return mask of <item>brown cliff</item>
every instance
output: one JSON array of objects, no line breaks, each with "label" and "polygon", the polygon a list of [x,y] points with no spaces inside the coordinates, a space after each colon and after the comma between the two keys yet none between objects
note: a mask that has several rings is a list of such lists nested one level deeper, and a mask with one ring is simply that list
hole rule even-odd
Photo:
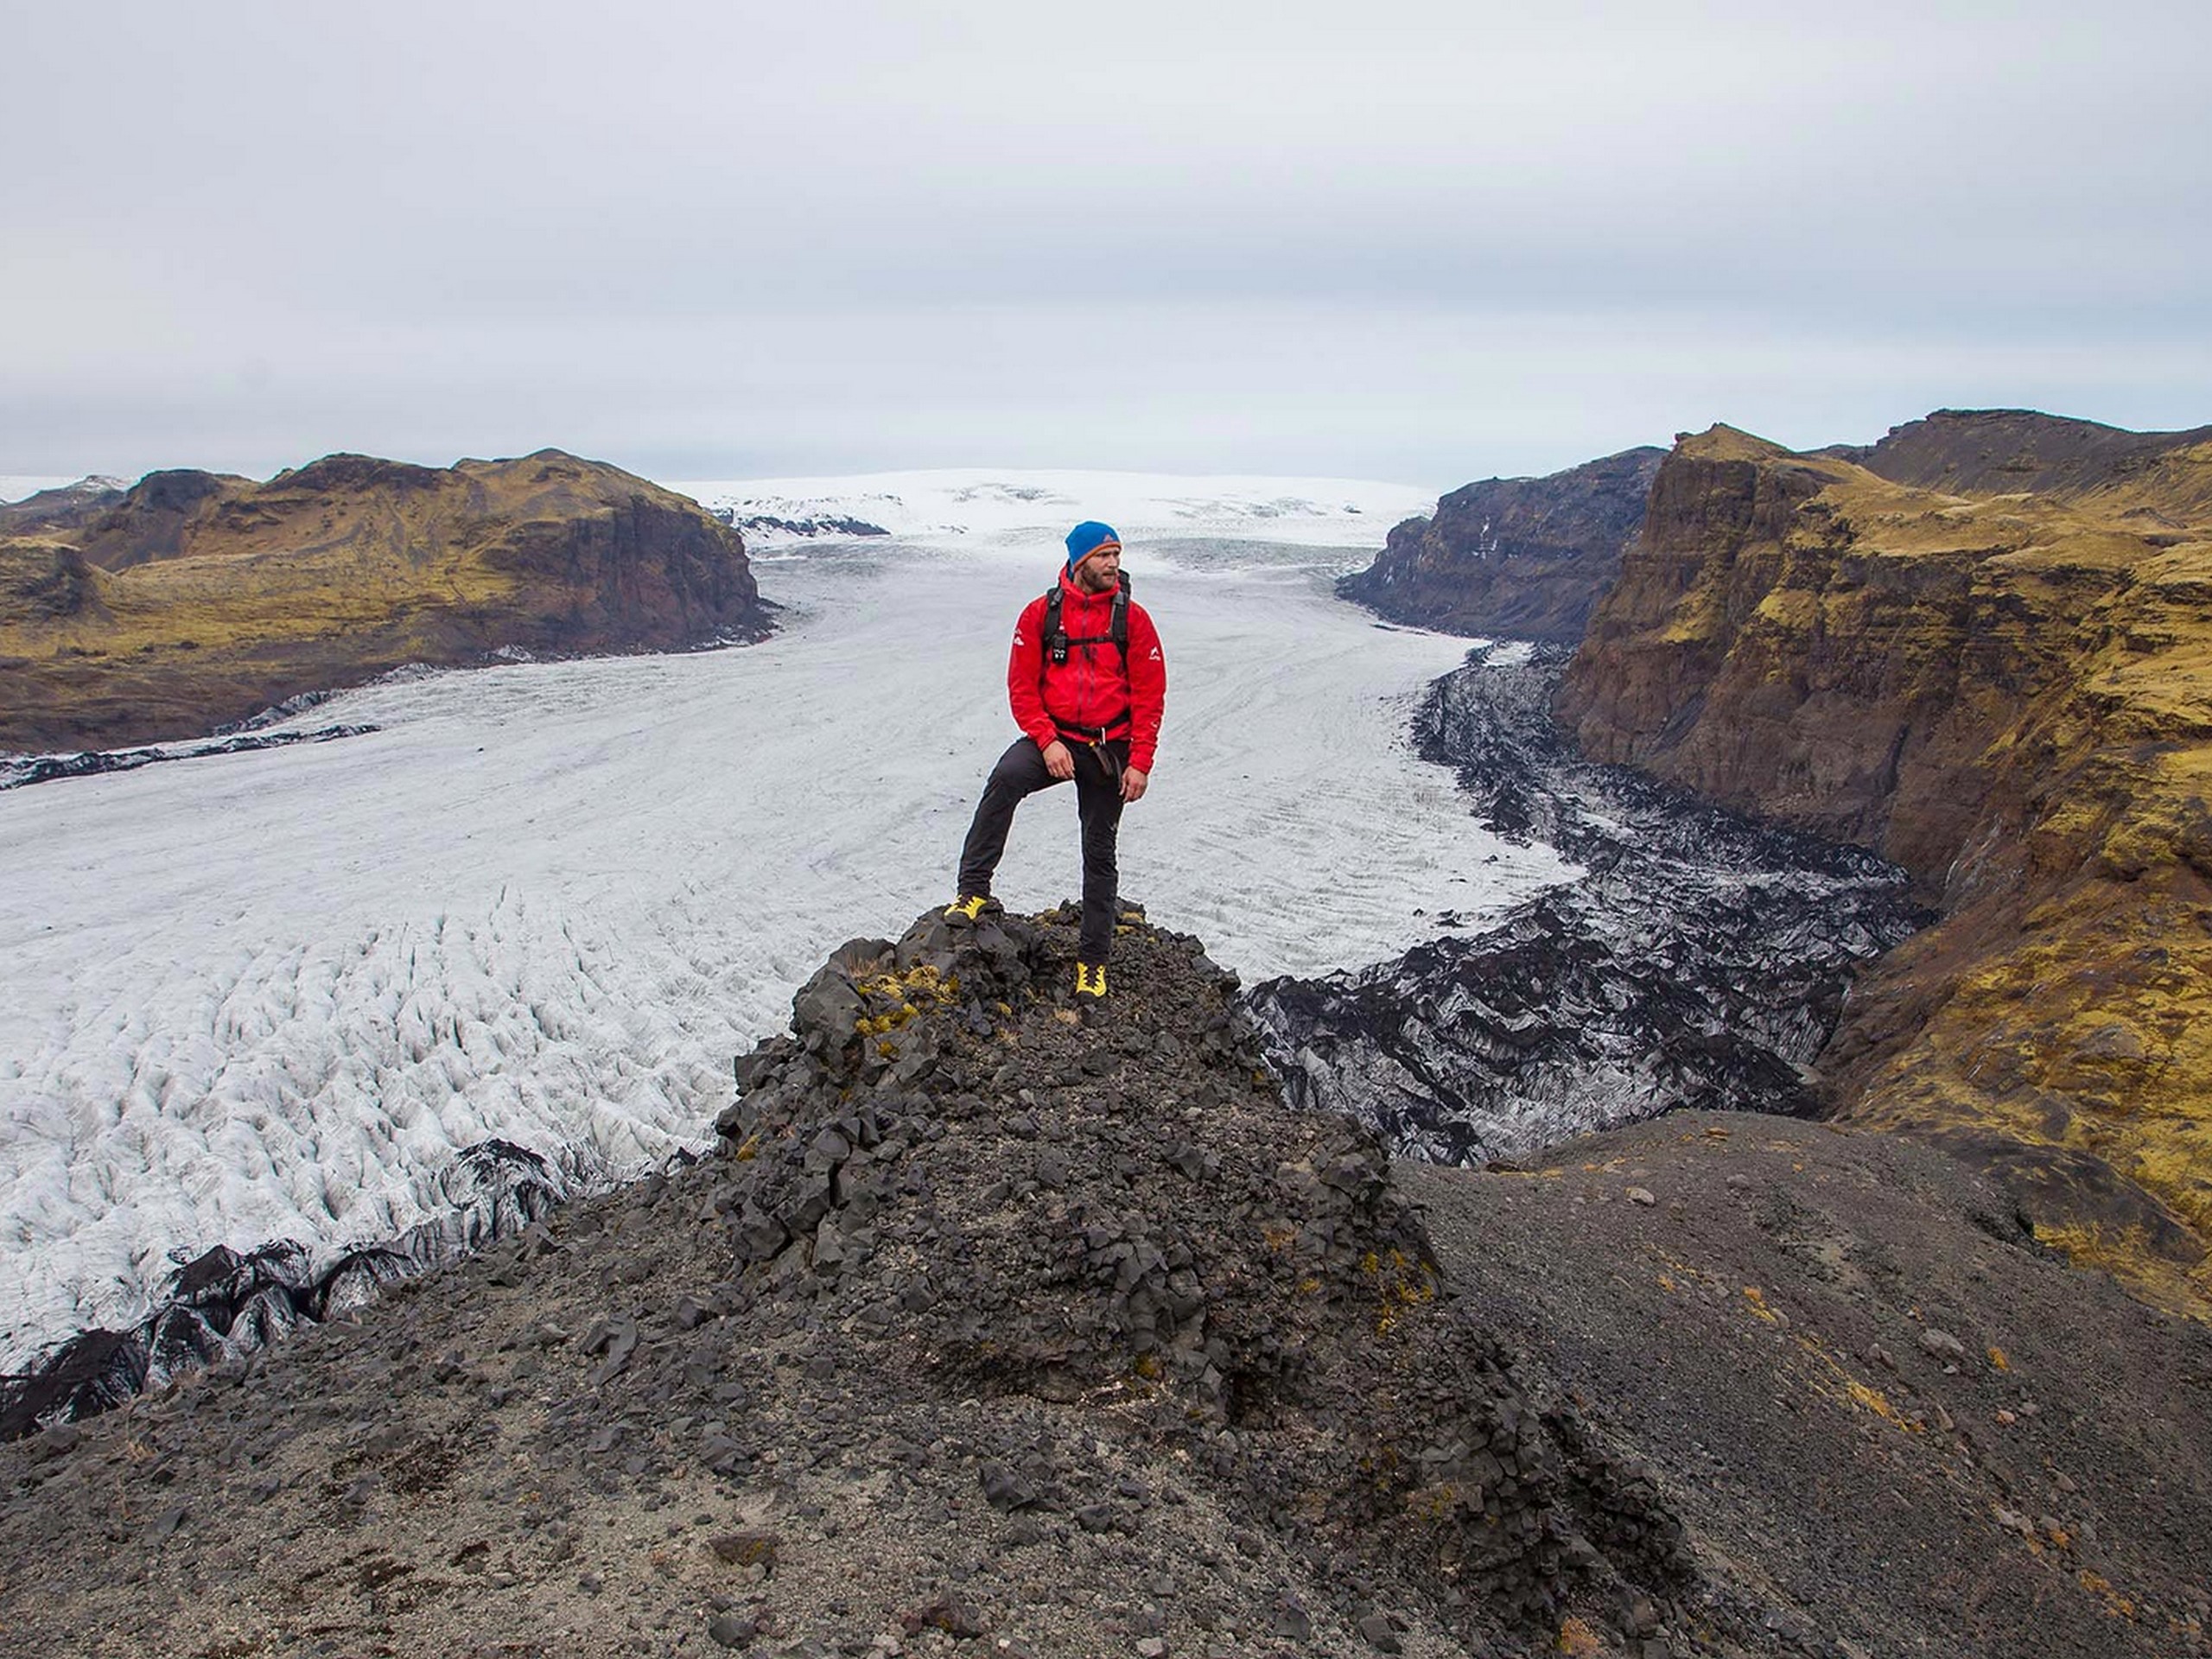
[{"label": "brown cliff", "polygon": [[[2212,449],[2201,433],[2139,435],[2011,414],[1930,416],[1866,451],[1798,455],[1722,427],[1680,442],[1656,479],[1643,534],[1594,620],[1561,690],[1556,713],[1592,757],[1632,764],[1719,800],[1875,848],[1904,864],[1942,911],[1941,924],[1889,956],[1856,990],[1822,1065],[1840,1111],[1938,1143],[2005,1176],[2045,1240],[2113,1268],[2152,1298],[2202,1310],[2212,1295]],[[1948,493],[1915,482],[1931,476],[1955,480]]]},{"label": "brown cliff", "polygon": [[766,620],[741,537],[683,498],[611,467],[548,450],[518,461],[465,461],[440,469],[336,454],[262,483],[196,472],[156,472],[121,494],[95,490],[1,525],[0,581],[0,750],[108,747],[202,734],[304,691],[357,684],[401,664],[470,664],[505,649],[556,655],[677,648],[764,632]]},{"label": "brown cliff", "polygon": [[1434,514],[1397,524],[1371,568],[1339,583],[1340,594],[1395,620],[1456,632],[1572,642],[1580,638],[1595,599],[1618,575],[1623,549],[1634,541],[1643,517],[1646,495],[1665,452],[1645,446],[1541,478],[1493,479],[1471,484],[1440,499]]}]

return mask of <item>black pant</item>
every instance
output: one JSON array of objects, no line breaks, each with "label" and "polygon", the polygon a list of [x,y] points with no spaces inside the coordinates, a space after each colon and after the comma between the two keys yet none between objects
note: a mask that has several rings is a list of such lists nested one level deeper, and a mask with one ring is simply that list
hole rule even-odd
[{"label": "black pant", "polygon": [[[1104,745],[1112,758],[1109,768],[1087,744],[1070,741],[1082,834],[1083,889],[1080,960],[1103,964],[1109,957],[1116,919],[1118,826],[1123,804],[1119,774],[1127,763],[1129,745],[1123,740]],[[1026,736],[1014,742],[999,760],[989,776],[963,848],[957,888],[961,896],[988,895],[1018,805],[1029,795],[1061,781],[1051,777],[1038,746]]]}]

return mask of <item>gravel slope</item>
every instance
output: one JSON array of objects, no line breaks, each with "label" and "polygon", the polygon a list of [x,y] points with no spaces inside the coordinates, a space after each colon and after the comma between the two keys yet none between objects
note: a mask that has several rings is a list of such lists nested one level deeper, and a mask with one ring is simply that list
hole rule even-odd
[{"label": "gravel slope", "polygon": [[1874,1134],[1752,1116],[1684,1112],[1559,1148],[1523,1172],[1479,1173],[1402,1165],[1398,1179],[1423,1207],[1443,1265],[1504,1342],[1526,1349],[1530,1365],[1619,1427],[1705,1548],[1749,1565],[1847,1654],[2102,1659],[2202,1652],[2212,1613],[2212,1333],[2136,1303],[2103,1274],[2075,1270],[2035,1248],[2007,1200],[1950,1158]]}]

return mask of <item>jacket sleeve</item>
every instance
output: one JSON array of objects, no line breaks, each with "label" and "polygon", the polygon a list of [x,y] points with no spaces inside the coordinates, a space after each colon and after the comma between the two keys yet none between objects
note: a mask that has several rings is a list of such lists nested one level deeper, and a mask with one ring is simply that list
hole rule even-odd
[{"label": "jacket sleeve", "polygon": [[1131,700],[1130,767],[1148,773],[1153,768],[1156,743],[1163,716],[1166,679],[1164,656],[1156,630],[1147,613],[1133,602],[1129,607],[1128,672]]},{"label": "jacket sleeve", "polygon": [[1042,749],[1058,738],[1058,728],[1045,709],[1042,693],[1044,657],[1041,631],[1046,600],[1041,596],[1031,601],[1018,619],[1011,645],[1007,674],[1009,702],[1014,718],[1020,728]]}]

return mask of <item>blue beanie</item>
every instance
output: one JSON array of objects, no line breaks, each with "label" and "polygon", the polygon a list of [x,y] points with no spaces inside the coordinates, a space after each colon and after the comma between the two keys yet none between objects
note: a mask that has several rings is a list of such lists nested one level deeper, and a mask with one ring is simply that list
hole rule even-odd
[{"label": "blue beanie", "polygon": [[1070,574],[1088,556],[1105,550],[1120,550],[1121,545],[1116,533],[1111,526],[1098,521],[1085,521],[1076,525],[1065,538],[1068,552],[1066,568]]}]

